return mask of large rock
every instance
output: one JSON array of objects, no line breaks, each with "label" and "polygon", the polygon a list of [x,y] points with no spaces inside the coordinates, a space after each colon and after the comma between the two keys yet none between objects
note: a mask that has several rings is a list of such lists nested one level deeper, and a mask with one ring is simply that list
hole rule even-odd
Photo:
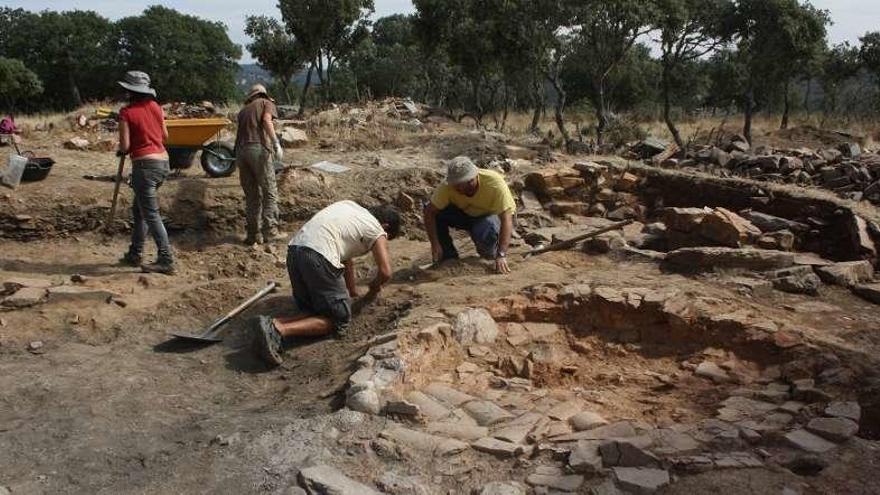
[{"label": "large rock", "polygon": [[519,483],[513,482],[491,482],[482,486],[477,495],[525,495],[526,493],[523,487]]},{"label": "large rock", "polygon": [[833,449],[836,445],[826,440],[803,429],[799,429],[788,433],[784,437],[788,443],[794,447],[808,452],[817,453],[823,453]]},{"label": "large rock", "polygon": [[18,277],[11,277],[4,280],[2,284],[2,291],[0,291],[0,295],[6,295],[14,293],[23,288],[28,288],[47,289],[54,284],[49,280]]},{"label": "large rock", "polygon": [[367,387],[349,395],[346,400],[346,406],[350,409],[356,411],[374,415],[378,415],[382,408],[380,399],[374,387]]},{"label": "large rock", "polygon": [[405,476],[393,471],[386,471],[377,481],[377,486],[385,493],[396,495],[429,495],[430,493],[426,487],[427,483],[415,476]]},{"label": "large rock", "polygon": [[301,485],[311,495],[379,495],[379,492],[346,476],[338,470],[330,466],[322,465],[302,469],[299,474],[299,480]]},{"label": "large rock", "polygon": [[859,423],[861,416],[861,408],[857,402],[834,402],[828,405],[824,411],[825,415],[832,417],[847,418]]},{"label": "large rock", "polygon": [[600,473],[603,467],[602,455],[599,449],[600,442],[596,441],[579,441],[571,451],[568,461],[569,466],[575,473],[588,474]]},{"label": "large rock", "polygon": [[7,297],[2,300],[2,306],[13,308],[25,308],[39,304],[45,300],[47,289],[31,287],[27,287],[18,290],[13,294]]},{"label": "large rock", "polygon": [[538,487],[545,487],[565,492],[574,492],[578,490],[583,483],[584,477],[580,475],[564,475],[560,469],[548,466],[538,466],[534,473],[528,476],[526,481],[530,485]]},{"label": "large rock", "polygon": [[90,142],[86,139],[78,137],[74,137],[65,142],[63,145],[65,149],[80,151],[87,151],[89,148]]},{"label": "large rock", "polygon": [[489,437],[485,437],[476,441],[471,444],[472,448],[478,451],[488,453],[500,458],[508,458],[517,456],[523,453],[524,449],[523,445],[509,442]]},{"label": "large rock", "polygon": [[773,285],[775,289],[785,292],[797,294],[817,295],[822,282],[810,266],[797,266],[790,268],[776,271],[768,274],[768,278],[772,280]]},{"label": "large rock", "polygon": [[491,426],[514,418],[512,415],[491,401],[478,400],[464,404],[463,409],[481,426]]},{"label": "large rock", "polygon": [[867,256],[871,258],[876,258],[878,253],[876,246],[869,233],[867,222],[860,216],[854,214],[850,217],[848,227],[853,248],[857,256]]},{"label": "large rock", "polygon": [[766,271],[782,269],[793,266],[795,257],[793,253],[746,248],[741,249],[725,247],[697,247],[678,249],[667,254],[664,265],[672,270],[684,272],[693,272],[710,271],[716,269],[742,269],[754,271]]},{"label": "large rock", "polygon": [[650,468],[617,467],[613,469],[614,477],[617,483],[622,489],[635,494],[651,494],[670,484],[670,477],[666,470]]},{"label": "large rock", "polygon": [[664,224],[670,229],[688,233],[697,231],[701,223],[706,216],[712,213],[712,210],[705,208],[666,208],[661,211]]},{"label": "large rock", "polygon": [[604,418],[595,412],[587,411],[582,411],[567,419],[575,431],[585,431],[609,424]]},{"label": "large rock", "polygon": [[304,130],[292,127],[286,127],[281,131],[280,140],[281,143],[284,148],[296,148],[304,146],[308,144],[309,140],[307,133]]},{"label": "large rock", "polygon": [[69,302],[92,301],[107,301],[112,298],[121,296],[114,292],[105,289],[77,286],[59,286],[48,289],[48,296],[49,302]]},{"label": "large rock", "polygon": [[807,425],[807,430],[826,439],[836,442],[845,442],[858,433],[859,425],[851,419],[843,418],[813,418]]},{"label": "large rock", "polygon": [[794,232],[801,232],[809,230],[809,226],[802,223],[771,215],[754,211],[746,211],[741,213],[743,217],[747,219],[754,225],[762,231],[766,233],[787,230]]},{"label": "large rock", "polygon": [[816,272],[825,283],[847,287],[852,287],[872,280],[874,271],[873,266],[867,259],[862,261],[844,262],[816,268]]},{"label": "large rock", "polygon": [[733,212],[719,207],[712,214],[705,216],[700,224],[699,233],[705,238],[723,246],[734,247],[738,247],[744,243],[761,235],[761,231],[750,222]]},{"label": "large rock", "polygon": [[599,449],[603,461],[603,465],[609,467],[617,466],[626,467],[660,467],[660,460],[651,453],[629,442],[620,440],[622,441],[611,441],[603,443]]},{"label": "large rock", "polygon": [[470,308],[458,314],[453,325],[453,335],[456,340],[463,345],[468,345],[473,343],[484,344],[489,344],[494,343],[498,335],[498,326],[488,311],[482,308]]},{"label": "large rock", "polygon": [[467,449],[468,445],[458,440],[433,435],[397,426],[392,426],[380,433],[380,437],[390,440],[409,448],[437,456],[446,456],[456,454]]},{"label": "large rock", "polygon": [[855,294],[869,302],[880,305],[880,283],[873,284],[864,284],[853,287],[852,290]]}]

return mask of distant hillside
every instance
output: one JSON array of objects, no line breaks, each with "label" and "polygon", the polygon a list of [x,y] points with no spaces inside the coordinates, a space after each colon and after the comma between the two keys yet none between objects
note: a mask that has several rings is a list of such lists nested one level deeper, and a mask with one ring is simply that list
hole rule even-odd
[{"label": "distant hillside", "polygon": [[[238,88],[243,91],[247,91],[253,84],[259,83],[269,85],[274,81],[272,75],[257,64],[240,64],[236,82]],[[294,83],[297,85],[302,85],[306,79],[307,70],[303,70],[294,77]],[[317,75],[313,74],[312,84],[318,85]]]}]

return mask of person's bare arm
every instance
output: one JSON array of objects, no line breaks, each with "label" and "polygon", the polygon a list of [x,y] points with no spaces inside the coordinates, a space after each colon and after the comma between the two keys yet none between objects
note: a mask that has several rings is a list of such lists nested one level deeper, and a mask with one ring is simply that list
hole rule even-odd
[{"label": "person's bare arm", "polygon": [[272,139],[273,146],[277,141],[272,112],[267,111],[262,114],[262,120],[266,131]]},{"label": "person's bare arm", "polygon": [[120,155],[128,154],[130,145],[130,131],[128,123],[124,120],[119,120],[119,146],[118,151]]},{"label": "person's bare arm", "polygon": [[354,298],[358,296],[357,288],[356,286],[357,278],[355,270],[353,261],[345,261],[344,264],[344,277],[347,288],[351,297]]},{"label": "person's bare arm", "polygon": [[442,249],[437,238],[437,233],[436,218],[439,211],[437,209],[433,204],[429,203],[424,210],[424,225],[430,242],[433,262],[438,262],[442,256]]},{"label": "person's bare arm", "polygon": [[167,125],[164,119],[163,118],[162,123],[163,141],[167,141],[169,134],[168,132]]},{"label": "person's bare arm", "polygon": [[496,254],[496,270],[503,274],[510,273],[510,269],[507,262],[507,255],[512,237],[513,227],[513,212],[509,210],[504,212],[500,216],[500,229],[498,245],[498,250]]},{"label": "person's bare arm", "polygon": [[372,251],[375,263],[377,267],[377,273],[375,277],[369,284],[370,290],[370,295],[377,295],[381,290],[382,286],[388,283],[392,277],[392,270],[390,260],[390,256],[388,248],[388,239],[384,236],[380,236],[374,244]]}]

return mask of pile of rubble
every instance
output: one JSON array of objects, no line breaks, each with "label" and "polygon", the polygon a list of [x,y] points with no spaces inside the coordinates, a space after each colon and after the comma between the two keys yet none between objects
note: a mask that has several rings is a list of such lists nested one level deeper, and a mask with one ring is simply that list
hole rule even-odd
[{"label": "pile of rubble", "polygon": [[388,98],[381,101],[371,101],[363,105],[331,104],[328,108],[317,113],[308,120],[314,123],[343,123],[351,127],[365,127],[380,117],[405,130],[420,131],[424,125],[423,120],[430,114],[430,110],[427,106],[414,102],[410,99],[394,98]]},{"label": "pile of rubble", "polygon": [[[675,289],[619,288],[578,285],[563,287],[535,286],[488,309],[470,307],[450,320],[425,328],[406,329],[374,339],[349,380],[347,406],[356,411],[387,416],[391,421],[370,446],[378,452],[406,450],[449,461],[469,451],[517,465],[509,480],[492,481],[473,493],[525,494],[528,485],[537,493],[580,493],[591,488],[602,493],[653,493],[674,482],[677,476],[716,470],[749,469],[780,465],[784,467],[837,450],[859,433],[860,406],[832,391],[849,387],[853,373],[834,354],[798,353],[805,345],[798,331],[732,307],[720,315],[717,300],[709,301]],[[604,359],[589,334],[597,332],[610,350],[623,341],[629,348],[680,343],[677,371],[645,371],[643,358],[638,366],[621,365],[628,373],[648,376],[644,381],[628,375],[613,382],[616,387],[647,387],[635,395],[643,400],[684,388],[720,396],[714,417],[684,418],[667,425],[656,426],[628,417],[610,416],[618,405],[601,400],[601,385],[581,388],[570,384],[595,378],[590,362]],[[784,358],[781,365],[746,361],[737,345]],[[554,388],[552,377],[564,377]],[[613,352],[626,357],[626,347]],[[620,394],[616,402],[628,400]]]},{"label": "pile of rubble", "polygon": [[842,197],[856,201],[867,200],[880,205],[880,155],[863,151],[859,144],[851,142],[824,149],[799,148],[795,149],[774,148],[763,146],[752,148],[743,137],[735,135],[714,146],[703,146],[690,149],[685,158],[676,158],[678,148],[655,139],[643,141],[631,149],[634,154],[652,164],[667,168],[694,170],[724,177],[737,176],[763,181],[818,187],[832,191]]},{"label": "pile of rubble", "polygon": [[209,101],[204,101],[198,104],[191,104],[183,102],[167,103],[162,106],[166,118],[173,119],[184,119],[207,118],[213,117],[217,115],[217,111],[214,104]]},{"label": "pile of rubble", "polygon": [[[853,213],[843,214],[840,221],[832,222],[815,214],[814,209],[805,205],[795,219],[785,218],[751,208],[733,211],[724,207],[664,207],[660,204],[648,204],[644,199],[645,180],[630,169],[611,163],[579,162],[570,169],[543,169],[526,175],[522,187],[521,233],[525,241],[535,247],[576,237],[578,228],[593,229],[608,227],[616,221],[631,219],[636,220],[619,231],[603,234],[584,244],[585,251],[602,253],[614,252],[660,262],[673,271],[707,272],[715,269],[748,271],[765,286],[789,293],[817,295],[824,284],[841,286],[872,302],[880,301],[880,284],[874,284],[874,261],[878,255],[875,239],[878,227]],[[851,261],[833,262],[818,256],[832,249],[844,250]]]}]

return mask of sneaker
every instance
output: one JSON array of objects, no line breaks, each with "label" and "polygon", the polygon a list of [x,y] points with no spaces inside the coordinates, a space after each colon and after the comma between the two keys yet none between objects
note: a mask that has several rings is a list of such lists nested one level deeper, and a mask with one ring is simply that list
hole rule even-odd
[{"label": "sneaker", "polygon": [[147,265],[142,265],[141,268],[143,273],[158,273],[168,275],[172,275],[176,273],[176,270],[173,262],[165,261],[157,261]]},{"label": "sneaker", "polygon": [[281,354],[282,350],[282,338],[279,332],[275,328],[271,318],[266,316],[260,316],[253,320],[254,335],[256,348],[260,356],[269,366],[274,367],[281,365],[283,361]]},{"label": "sneaker", "polygon": [[141,256],[133,255],[128,251],[124,256],[119,259],[119,264],[132,267],[137,267],[141,266],[143,261]]}]

